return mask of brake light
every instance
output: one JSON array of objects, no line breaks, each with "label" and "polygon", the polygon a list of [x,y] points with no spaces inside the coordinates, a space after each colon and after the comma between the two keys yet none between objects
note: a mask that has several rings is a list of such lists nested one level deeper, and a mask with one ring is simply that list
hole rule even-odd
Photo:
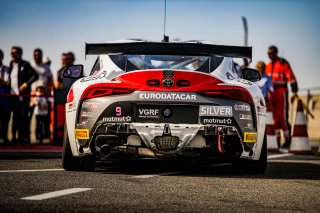
[{"label": "brake light", "polygon": [[94,89],[90,89],[86,92],[84,92],[81,98],[82,99],[90,99],[104,96],[117,95],[128,94],[133,92],[135,90],[127,89],[109,88],[92,88]]},{"label": "brake light", "polygon": [[225,97],[234,99],[242,101],[249,103],[253,102],[251,100],[245,92],[238,90],[227,90],[225,91],[203,91],[202,94],[208,96],[220,98],[225,98]]},{"label": "brake light", "polygon": [[74,100],[74,96],[73,89],[71,86],[71,90],[70,88],[68,95],[67,96],[67,103],[72,102]]},{"label": "brake light", "polygon": [[203,92],[204,95],[211,96],[221,96],[222,94],[222,92],[218,91],[207,91]]},{"label": "brake light", "polygon": [[224,91],[223,94],[228,97],[242,101],[249,102],[250,102],[250,100],[247,95],[248,94],[243,93],[245,92],[239,91]]}]

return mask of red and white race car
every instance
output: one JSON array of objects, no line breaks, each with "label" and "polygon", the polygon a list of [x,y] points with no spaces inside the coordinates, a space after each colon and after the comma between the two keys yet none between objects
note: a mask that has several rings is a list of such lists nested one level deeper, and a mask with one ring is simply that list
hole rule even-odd
[{"label": "red and white race car", "polygon": [[[259,71],[247,68],[240,70],[232,58],[251,58],[251,47],[224,46],[200,43],[176,42],[151,42],[130,40],[123,42],[92,44],[86,44],[86,54],[98,55],[97,59],[89,76],[78,79],[73,85],[68,94],[66,108],[66,120],[63,159],[63,167],[67,170],[94,170],[96,157],[105,159],[121,156],[136,158],[141,157],[164,159],[178,159],[182,157],[212,160],[223,159],[232,161],[234,170],[246,173],[265,173],[267,162],[265,127],[266,113],[265,101],[258,87],[253,82],[261,79]],[[82,74],[83,65],[75,65],[67,68],[64,72],[64,77],[79,78]]]}]

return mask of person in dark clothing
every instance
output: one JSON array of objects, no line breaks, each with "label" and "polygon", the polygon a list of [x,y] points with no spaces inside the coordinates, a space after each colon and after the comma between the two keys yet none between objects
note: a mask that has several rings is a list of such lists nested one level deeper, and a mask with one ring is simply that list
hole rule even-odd
[{"label": "person in dark clothing", "polygon": [[63,53],[62,56],[62,66],[57,72],[56,86],[54,87],[57,89],[69,90],[70,89],[72,85],[77,79],[66,78],[63,76],[63,72],[66,67],[73,65],[75,60],[75,56],[72,51],[67,53]]},{"label": "person in dark clothing", "polygon": [[9,74],[10,78],[11,98],[11,108],[13,113],[12,132],[12,141],[17,143],[17,132],[18,134],[18,141],[24,143],[30,143],[30,122],[31,118],[30,107],[30,102],[31,84],[38,79],[38,76],[29,63],[23,60],[22,59],[22,47],[12,47],[11,52],[12,60],[10,63]]},{"label": "person in dark clothing", "polygon": [[0,136],[5,144],[9,143],[7,134],[8,132],[8,127],[10,118],[10,114],[9,99],[8,95],[10,92],[9,72],[9,68],[7,66],[3,65],[2,61],[4,56],[3,52],[0,48]]}]

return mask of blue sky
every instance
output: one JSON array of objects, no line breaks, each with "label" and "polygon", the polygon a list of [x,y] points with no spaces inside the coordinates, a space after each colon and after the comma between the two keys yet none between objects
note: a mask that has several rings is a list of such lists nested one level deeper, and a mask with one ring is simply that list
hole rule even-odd
[{"label": "blue sky", "polygon": [[[269,61],[266,52],[269,45],[274,44],[279,47],[280,55],[286,58],[291,64],[301,88],[320,87],[320,1],[314,0],[273,0],[269,1],[263,0],[200,0],[196,1],[186,0],[167,0],[167,24],[166,33],[172,39],[191,40],[195,39],[204,40],[218,44],[237,45],[243,45],[243,30],[241,16],[246,16],[249,26],[249,44],[253,46],[253,67],[258,60]],[[52,61],[52,70],[54,74],[60,67],[61,52],[72,51],[76,54],[76,63],[85,65],[86,71],[90,70],[94,60],[92,56],[85,58],[84,53],[84,42],[92,43],[127,38],[142,38],[157,41],[162,40],[163,30],[163,13],[164,5],[163,0],[44,0],[0,0],[0,47],[5,53],[5,65],[10,62],[10,49],[14,44],[23,47],[24,52],[23,57],[27,60],[32,61],[32,51],[39,46]]]}]

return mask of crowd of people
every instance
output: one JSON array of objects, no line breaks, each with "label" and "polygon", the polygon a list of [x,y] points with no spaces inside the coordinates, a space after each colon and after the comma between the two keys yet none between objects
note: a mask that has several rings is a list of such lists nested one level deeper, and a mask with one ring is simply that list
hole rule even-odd
[{"label": "crowd of people", "polygon": [[[0,136],[5,144],[9,143],[8,136],[8,127],[11,114],[13,114],[12,125],[12,139],[11,143],[21,142],[26,144],[30,142],[30,123],[33,113],[36,118],[36,137],[40,144],[46,138],[50,138],[52,132],[50,130],[50,114],[53,108],[52,99],[53,89],[63,89],[68,90],[75,80],[62,77],[62,72],[66,66],[72,65],[76,59],[72,52],[62,53],[62,64],[56,75],[56,80],[54,81],[50,66],[51,62],[47,57],[43,57],[43,51],[38,48],[34,50],[33,55],[34,60],[31,64],[22,59],[22,47],[13,46],[11,50],[12,61],[8,67],[2,64],[4,54],[0,48],[0,128],[1,132]],[[291,141],[290,128],[288,120],[288,83],[290,83],[293,95],[297,97],[298,87],[297,82],[290,65],[288,61],[278,56],[278,48],[275,46],[270,46],[268,50],[268,55],[271,61],[266,65],[262,60],[256,64],[256,69],[261,72],[262,79],[256,83],[262,91],[268,106],[272,108],[274,117],[276,134],[279,147],[280,147],[280,133],[282,129],[285,139],[284,147],[289,147]],[[248,66],[248,61],[245,61],[244,67]]]},{"label": "crowd of people", "polygon": [[[14,45],[11,50],[11,61],[8,67],[3,64],[4,53],[0,48],[0,139],[5,144],[13,144],[17,143],[30,144],[30,129],[32,116],[35,115],[36,121],[36,129],[35,134],[39,143],[43,143],[43,140],[47,138],[52,140],[52,129],[50,128],[51,118],[51,113],[53,109],[53,89],[69,89],[75,80],[63,78],[62,71],[65,67],[73,64],[75,60],[75,55],[71,52],[62,54],[62,64],[61,68],[57,73],[57,78],[54,80],[50,67],[51,63],[50,58],[44,57],[42,51],[39,47],[33,51],[33,62],[30,63],[22,59],[23,52],[22,48]],[[12,138],[10,143],[8,137],[8,130],[11,113],[12,115]]]}]

